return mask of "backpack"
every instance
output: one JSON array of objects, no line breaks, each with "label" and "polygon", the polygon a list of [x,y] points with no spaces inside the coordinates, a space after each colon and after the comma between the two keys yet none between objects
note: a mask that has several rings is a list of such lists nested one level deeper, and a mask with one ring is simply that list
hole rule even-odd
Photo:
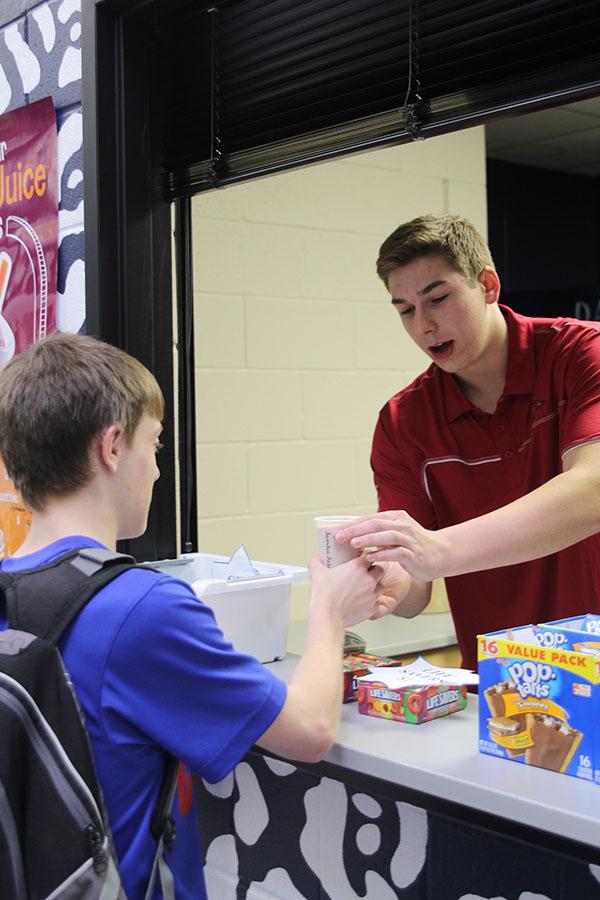
[{"label": "backpack", "polygon": [[[0,879],[2,900],[126,900],[86,728],[78,700],[56,644],[79,611],[101,588],[136,564],[132,557],[97,548],[87,548],[71,551],[38,568],[11,572],[0,571],[0,597],[4,594],[9,628],[0,632]],[[157,804],[152,815],[151,832],[158,845],[145,898],[150,899],[158,876],[165,900],[174,900],[173,878],[164,858],[164,847],[171,848],[175,828],[170,813],[176,785],[177,762],[169,756]]]}]

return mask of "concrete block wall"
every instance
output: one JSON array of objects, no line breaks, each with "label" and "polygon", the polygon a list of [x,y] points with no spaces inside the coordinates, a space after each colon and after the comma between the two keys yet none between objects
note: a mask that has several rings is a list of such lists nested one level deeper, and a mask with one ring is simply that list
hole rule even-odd
[{"label": "concrete block wall", "polygon": [[[200,195],[193,200],[198,467],[199,543],[202,550],[227,554],[244,542],[254,558],[303,565],[316,550],[312,516],[340,512],[364,514],[377,508],[368,457],[376,414],[387,399],[428,365],[428,360],[407,338],[386,291],[375,275],[374,264],[380,243],[398,224],[422,213],[448,211],[468,216],[486,234],[485,130],[478,128],[399,147],[381,149]],[[305,591],[295,594],[292,618],[305,615]],[[438,588],[430,610],[445,608],[444,594]]]}]

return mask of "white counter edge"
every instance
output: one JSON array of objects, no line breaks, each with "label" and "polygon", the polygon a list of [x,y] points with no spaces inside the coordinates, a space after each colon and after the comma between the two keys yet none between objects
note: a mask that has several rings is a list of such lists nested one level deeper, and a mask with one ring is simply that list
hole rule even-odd
[{"label": "white counter edge", "polygon": [[[569,776],[482,754],[478,750],[478,697],[470,695],[468,708],[462,712],[421,725],[412,725],[360,715],[356,703],[344,704],[337,741],[325,758],[327,762],[438,798],[485,812],[565,838],[596,847],[600,846],[600,786]],[[289,656],[269,667],[280,677],[287,681],[297,662],[297,657]]]}]

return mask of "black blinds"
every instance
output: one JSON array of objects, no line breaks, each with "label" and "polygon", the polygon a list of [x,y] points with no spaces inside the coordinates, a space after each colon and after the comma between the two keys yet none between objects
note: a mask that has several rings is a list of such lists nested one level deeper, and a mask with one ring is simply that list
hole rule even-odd
[{"label": "black blinds", "polygon": [[426,0],[422,5],[417,54],[422,91],[431,105],[431,126],[439,126],[446,120],[456,123],[461,117],[474,117],[482,113],[492,114],[541,100],[600,91],[600,4],[595,0],[531,0],[524,2],[509,0],[481,0],[469,3],[456,3],[451,0]]},{"label": "black blinds", "polygon": [[463,3],[446,0],[230,0],[209,5],[190,4],[189,11],[159,22],[164,93],[163,97],[165,194],[172,198],[351,150],[407,141],[477,123],[504,112],[600,93],[600,3],[596,0],[473,0]]}]

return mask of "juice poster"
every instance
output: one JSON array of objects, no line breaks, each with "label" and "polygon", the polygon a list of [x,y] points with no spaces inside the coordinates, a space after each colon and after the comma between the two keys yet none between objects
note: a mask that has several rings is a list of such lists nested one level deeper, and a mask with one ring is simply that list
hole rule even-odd
[{"label": "juice poster", "polygon": [[13,485],[8,478],[4,466],[0,458],[0,559],[12,555],[22,543],[26,535],[31,519],[31,514],[23,505]]},{"label": "juice poster", "polygon": [[[55,329],[58,238],[58,189],[56,116],[51,98],[46,98],[0,116],[0,369],[14,356]],[[30,518],[6,475],[4,467],[0,459],[0,557],[10,555],[19,546],[26,534]]]}]

